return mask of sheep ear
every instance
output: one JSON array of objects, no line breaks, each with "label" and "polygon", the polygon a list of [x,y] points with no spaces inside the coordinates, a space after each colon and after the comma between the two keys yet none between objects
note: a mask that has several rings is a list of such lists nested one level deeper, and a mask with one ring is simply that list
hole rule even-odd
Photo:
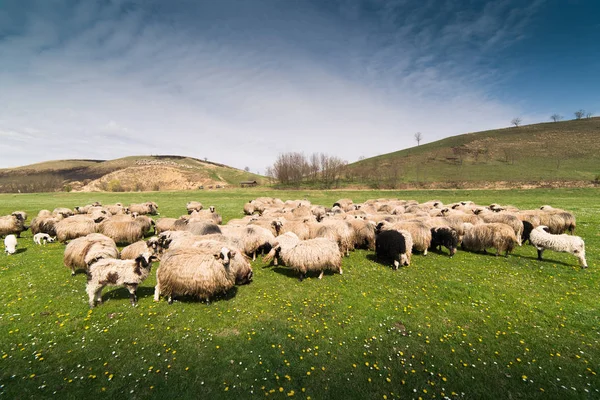
[{"label": "sheep ear", "polygon": [[213,255],[216,260],[219,260],[221,257],[221,253],[216,253],[214,254]]},{"label": "sheep ear", "polygon": [[230,250],[230,258],[233,258],[237,253],[235,250]]}]

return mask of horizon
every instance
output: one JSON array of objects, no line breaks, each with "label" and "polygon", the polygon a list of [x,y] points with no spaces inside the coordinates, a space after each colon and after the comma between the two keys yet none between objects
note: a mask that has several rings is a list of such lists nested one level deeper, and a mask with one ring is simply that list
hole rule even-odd
[{"label": "horizon", "polygon": [[414,134],[421,131],[423,144],[464,133],[509,127],[512,118],[521,117],[523,125],[546,122],[556,113],[569,120],[579,108],[594,114],[600,110],[600,81],[596,78],[600,63],[598,47],[600,4],[578,0],[565,5],[539,0],[523,6],[516,0],[479,2],[471,7],[430,1],[418,6],[382,0],[298,1],[257,0],[252,2],[230,0],[214,2],[111,1],[102,3],[78,1],[7,1],[0,2],[0,138],[0,169],[64,159],[116,159],[136,154],[178,154],[263,174],[281,152],[326,153],[350,162],[416,146]]}]

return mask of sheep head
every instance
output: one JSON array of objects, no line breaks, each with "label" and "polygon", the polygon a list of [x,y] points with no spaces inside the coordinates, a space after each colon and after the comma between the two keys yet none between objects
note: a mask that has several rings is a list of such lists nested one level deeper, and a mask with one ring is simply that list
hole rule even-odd
[{"label": "sheep head", "polygon": [[236,251],[228,249],[227,247],[222,247],[219,253],[214,254],[215,259],[220,261],[225,267],[228,267],[232,258],[236,255]]}]

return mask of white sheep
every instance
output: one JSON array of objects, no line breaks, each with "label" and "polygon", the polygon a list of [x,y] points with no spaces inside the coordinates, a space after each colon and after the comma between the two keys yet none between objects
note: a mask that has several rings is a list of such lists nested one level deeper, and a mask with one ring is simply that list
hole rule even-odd
[{"label": "white sheep", "polygon": [[548,226],[540,225],[531,231],[529,239],[530,243],[538,250],[538,260],[542,260],[543,251],[547,249],[560,252],[566,252],[574,255],[577,257],[582,268],[587,268],[587,263],[585,257],[585,245],[583,240],[581,237],[564,234],[550,234]]},{"label": "white sheep", "polygon": [[40,245],[44,245],[47,243],[51,243],[55,241],[56,239],[57,238],[53,237],[46,233],[37,233],[33,236],[33,240],[35,244]]},{"label": "white sheep", "polygon": [[15,235],[11,234],[6,236],[4,240],[5,252],[7,255],[14,254],[16,251],[17,243],[17,239]]},{"label": "white sheep", "polygon": [[97,303],[102,304],[101,292],[105,286],[123,286],[127,288],[130,294],[130,301],[134,307],[137,303],[137,299],[136,292],[138,285],[142,283],[148,276],[151,270],[152,262],[156,257],[148,252],[139,255],[135,260],[101,259],[91,265],[88,271],[88,279],[86,289],[89,299],[89,304],[92,309]]}]

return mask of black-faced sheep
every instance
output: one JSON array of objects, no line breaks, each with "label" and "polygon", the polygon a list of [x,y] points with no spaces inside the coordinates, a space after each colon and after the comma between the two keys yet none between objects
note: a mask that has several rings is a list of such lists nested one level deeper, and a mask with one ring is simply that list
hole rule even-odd
[{"label": "black-faced sheep", "polygon": [[408,231],[411,235],[413,244],[413,249],[421,252],[426,255],[431,243],[431,230],[429,226],[423,222],[411,221],[402,221],[394,223],[389,223],[382,221],[377,226],[376,231],[390,230],[391,229]]},{"label": "black-faced sheep", "polygon": [[486,223],[473,226],[467,230],[462,242],[462,246],[465,250],[474,251],[482,251],[485,253],[487,248],[496,248],[496,257],[503,251],[506,257],[513,250],[517,240],[513,229],[508,225],[501,223]]},{"label": "black-faced sheep", "polygon": [[13,254],[16,252],[16,248],[18,244],[16,236],[13,234],[11,234],[6,236],[4,240],[5,252],[8,255]]},{"label": "black-faced sheep", "polygon": [[11,234],[14,234],[18,237],[20,237],[20,233],[27,230],[29,227],[25,226],[25,220],[23,216],[20,212],[14,212],[13,214],[5,216],[0,217],[0,237]]},{"label": "black-faced sheep", "polygon": [[132,260],[102,259],[92,264],[87,273],[87,280],[86,291],[88,295],[90,308],[93,308],[97,304],[102,304],[102,291],[105,286],[123,286],[128,289],[132,306],[137,305],[137,297],[136,292],[137,288],[148,276],[151,270],[152,262],[156,257],[149,253],[144,253]]},{"label": "black-faced sheep", "polygon": [[157,283],[155,287],[154,300],[158,302],[161,295],[167,296],[170,305],[174,296],[192,296],[207,300],[217,294],[225,293],[235,285],[235,274],[229,263],[233,254],[227,247],[223,247],[216,253],[208,253],[205,249],[197,248],[183,248],[166,252],[156,273]]},{"label": "black-faced sheep", "polygon": [[89,265],[100,259],[111,258],[119,258],[119,252],[115,242],[110,238],[104,235],[98,233],[94,233],[86,236],[74,239],[66,246],[63,260],[66,267],[71,269],[73,276],[77,268],[87,270]]},{"label": "black-faced sheep", "polygon": [[441,246],[446,247],[449,251],[451,258],[456,252],[459,240],[459,236],[457,232],[453,229],[449,227],[435,227],[431,229],[431,241],[430,248],[442,251],[441,250]]},{"label": "black-faced sheep", "polygon": [[385,230],[377,233],[375,240],[375,250],[377,258],[388,260],[393,260],[392,269],[397,270],[400,265],[406,266],[410,265],[412,244],[411,242],[410,235],[407,231],[389,230]]},{"label": "black-faced sheep", "polygon": [[541,262],[544,250],[548,249],[559,252],[566,252],[572,254],[577,257],[582,268],[587,268],[587,263],[585,257],[585,245],[583,240],[581,237],[564,234],[551,234],[547,226],[540,225],[531,231],[529,239],[530,243],[538,250],[538,258]]}]

